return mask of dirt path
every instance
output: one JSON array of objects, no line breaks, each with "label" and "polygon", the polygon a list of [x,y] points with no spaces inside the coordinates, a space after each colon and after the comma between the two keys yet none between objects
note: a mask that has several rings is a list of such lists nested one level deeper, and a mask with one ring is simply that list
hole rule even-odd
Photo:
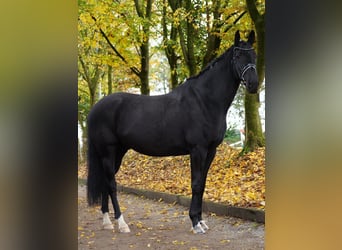
[{"label": "dirt path", "polygon": [[[234,218],[204,214],[204,220],[206,220],[210,229],[205,235],[195,235],[190,232],[191,223],[188,214],[188,209],[176,204],[167,204],[163,202],[149,200],[138,196],[120,193],[118,197],[126,222],[130,225],[131,233],[127,234],[118,233],[116,223],[115,230],[106,230],[102,229],[102,215],[99,207],[88,207],[86,201],[86,189],[84,185],[79,185],[78,196],[78,249],[136,249],[140,250],[145,249],[233,249],[241,250],[254,249],[264,249],[264,225],[252,222],[249,222]],[[113,222],[113,211],[111,210],[110,216]]]}]

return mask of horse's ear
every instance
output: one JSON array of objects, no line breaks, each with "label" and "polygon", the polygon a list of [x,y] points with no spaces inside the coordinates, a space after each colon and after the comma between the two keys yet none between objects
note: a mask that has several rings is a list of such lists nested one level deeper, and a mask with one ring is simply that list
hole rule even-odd
[{"label": "horse's ear", "polygon": [[248,39],[248,43],[250,43],[252,45],[255,41],[255,34],[254,30],[252,30],[249,35]]},{"label": "horse's ear", "polygon": [[235,34],[235,37],[234,44],[237,46],[240,40],[240,33],[238,29]]}]

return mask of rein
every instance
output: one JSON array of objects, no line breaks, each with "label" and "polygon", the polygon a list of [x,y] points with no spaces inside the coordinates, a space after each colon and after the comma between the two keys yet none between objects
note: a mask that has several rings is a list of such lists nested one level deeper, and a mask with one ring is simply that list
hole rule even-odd
[{"label": "rein", "polygon": [[[244,74],[250,69],[254,69],[256,72],[256,65],[251,63],[250,63],[246,65],[245,65],[242,69],[239,75],[238,76],[241,81],[241,83],[245,85],[246,84],[246,80],[244,78]],[[235,63],[235,57],[236,59],[235,52],[236,50],[249,51],[254,49],[252,48],[244,48],[235,46],[233,49],[233,53],[232,64],[233,66]]]}]

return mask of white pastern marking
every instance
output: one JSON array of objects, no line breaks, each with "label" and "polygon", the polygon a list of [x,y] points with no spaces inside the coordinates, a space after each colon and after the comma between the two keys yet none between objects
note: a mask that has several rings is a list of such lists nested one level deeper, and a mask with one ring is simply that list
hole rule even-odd
[{"label": "white pastern marking", "polygon": [[118,222],[119,232],[124,233],[129,233],[130,231],[129,227],[126,223],[123,217],[123,215],[122,215],[118,218]]},{"label": "white pastern marking", "polygon": [[202,227],[199,221],[198,224],[194,227],[192,227],[191,231],[195,234],[204,234],[205,232],[205,231]]},{"label": "white pastern marking", "polygon": [[103,225],[104,229],[114,229],[114,227],[110,219],[109,214],[108,212],[107,212],[103,214]]}]

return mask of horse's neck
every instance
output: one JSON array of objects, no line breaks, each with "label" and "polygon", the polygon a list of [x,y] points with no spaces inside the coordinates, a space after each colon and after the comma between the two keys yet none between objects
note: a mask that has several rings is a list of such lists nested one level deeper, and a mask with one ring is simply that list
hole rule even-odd
[{"label": "horse's neck", "polygon": [[216,108],[217,112],[221,111],[226,113],[234,98],[237,92],[239,86],[239,82],[235,78],[232,71],[230,63],[230,57],[222,59],[227,61],[217,62],[218,65],[214,65],[212,69],[205,73],[207,75],[202,76],[193,83],[193,87],[204,103],[206,105],[211,106]]}]

